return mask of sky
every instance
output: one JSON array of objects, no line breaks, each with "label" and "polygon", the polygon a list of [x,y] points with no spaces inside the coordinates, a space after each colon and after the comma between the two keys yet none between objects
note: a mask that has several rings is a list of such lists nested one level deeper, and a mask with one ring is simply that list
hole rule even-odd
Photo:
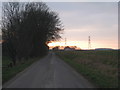
[{"label": "sky", "polygon": [[52,9],[50,10],[52,10],[58,13],[64,26],[64,33],[62,36],[63,39],[61,41],[54,43],[48,45],[52,46],[61,45],[65,45],[65,37],[67,40],[67,45],[75,45],[83,49],[87,49],[88,47],[88,36],[92,37],[91,38],[91,48],[114,48],[114,49],[118,48],[118,3],[116,2],[50,2],[46,4]]},{"label": "sky", "polygon": [[[60,1],[58,2],[55,1],[57,0],[53,0],[52,1],[51,3],[50,0],[42,0],[43,2],[45,1],[49,8],[53,11],[57,12],[59,15],[60,19],[63,24],[64,28],[64,31],[62,35],[62,39],[59,41],[47,44],[50,46],[56,46],[60,45],[61,46],[65,46],[65,37],[66,39],[66,46],[76,46],[79,48],[83,49],[87,49],[88,47],[88,36],[92,37],[91,38],[91,48],[110,48],[117,49],[118,47],[118,5],[117,1],[119,0],[104,0],[104,3],[103,0],[84,0],[84,3],[83,0],[69,0],[69,3],[68,0],[64,0],[61,2],[62,1],[58,0],[56,1]],[[19,1],[23,1],[21,2],[28,1],[34,1],[32,0],[16,0]],[[36,1],[41,1],[39,0],[33,0]],[[9,0],[10,1],[15,1],[13,0]],[[4,1],[8,1],[8,0],[4,0]]]}]

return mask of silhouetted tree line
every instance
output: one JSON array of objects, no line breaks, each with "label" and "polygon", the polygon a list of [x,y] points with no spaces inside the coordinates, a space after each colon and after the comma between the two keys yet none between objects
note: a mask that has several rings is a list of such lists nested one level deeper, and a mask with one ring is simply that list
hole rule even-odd
[{"label": "silhouetted tree line", "polygon": [[2,46],[3,55],[8,55],[11,57],[14,64],[15,65],[17,60],[20,60],[24,58],[24,60],[26,60],[30,58],[35,57],[46,55],[48,52],[49,48],[47,45],[50,41],[54,41],[61,38],[60,34],[63,29],[63,27],[57,13],[54,12],[50,10],[46,4],[42,2],[23,3],[17,2],[12,2],[6,3],[2,3],[2,37],[3,41]]}]

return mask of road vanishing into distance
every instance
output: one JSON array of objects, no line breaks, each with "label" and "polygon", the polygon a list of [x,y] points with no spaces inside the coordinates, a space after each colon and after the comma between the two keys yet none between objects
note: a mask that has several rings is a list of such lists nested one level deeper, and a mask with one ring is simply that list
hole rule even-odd
[{"label": "road vanishing into distance", "polygon": [[51,52],[47,55],[47,56],[41,59],[34,63],[29,67],[23,71],[21,72],[9,81],[3,85],[3,88],[94,88],[94,86],[89,82],[84,77],[78,73],[72,68],[62,60],[55,55],[55,53]]}]

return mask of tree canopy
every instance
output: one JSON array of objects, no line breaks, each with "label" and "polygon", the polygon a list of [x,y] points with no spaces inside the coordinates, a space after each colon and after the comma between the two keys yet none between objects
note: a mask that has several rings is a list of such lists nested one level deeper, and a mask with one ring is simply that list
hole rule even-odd
[{"label": "tree canopy", "polygon": [[63,27],[57,13],[50,10],[48,6],[45,3],[41,2],[22,3],[16,2],[10,2],[8,3],[4,2],[2,8],[2,37],[4,41],[3,46],[3,52],[7,51],[8,53],[9,51],[9,55],[12,59],[15,65],[17,59],[25,58],[26,59],[32,57],[41,56],[47,54],[49,47],[46,45],[51,41],[55,41],[61,38],[60,34],[63,30]]}]

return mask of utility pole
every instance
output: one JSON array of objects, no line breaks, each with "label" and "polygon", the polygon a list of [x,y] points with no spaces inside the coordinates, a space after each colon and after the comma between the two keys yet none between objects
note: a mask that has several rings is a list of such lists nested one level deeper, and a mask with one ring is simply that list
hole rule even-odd
[{"label": "utility pole", "polygon": [[67,39],[65,37],[65,47],[67,43]]},{"label": "utility pole", "polygon": [[91,39],[89,35],[88,37],[88,49],[92,48],[91,47]]}]

